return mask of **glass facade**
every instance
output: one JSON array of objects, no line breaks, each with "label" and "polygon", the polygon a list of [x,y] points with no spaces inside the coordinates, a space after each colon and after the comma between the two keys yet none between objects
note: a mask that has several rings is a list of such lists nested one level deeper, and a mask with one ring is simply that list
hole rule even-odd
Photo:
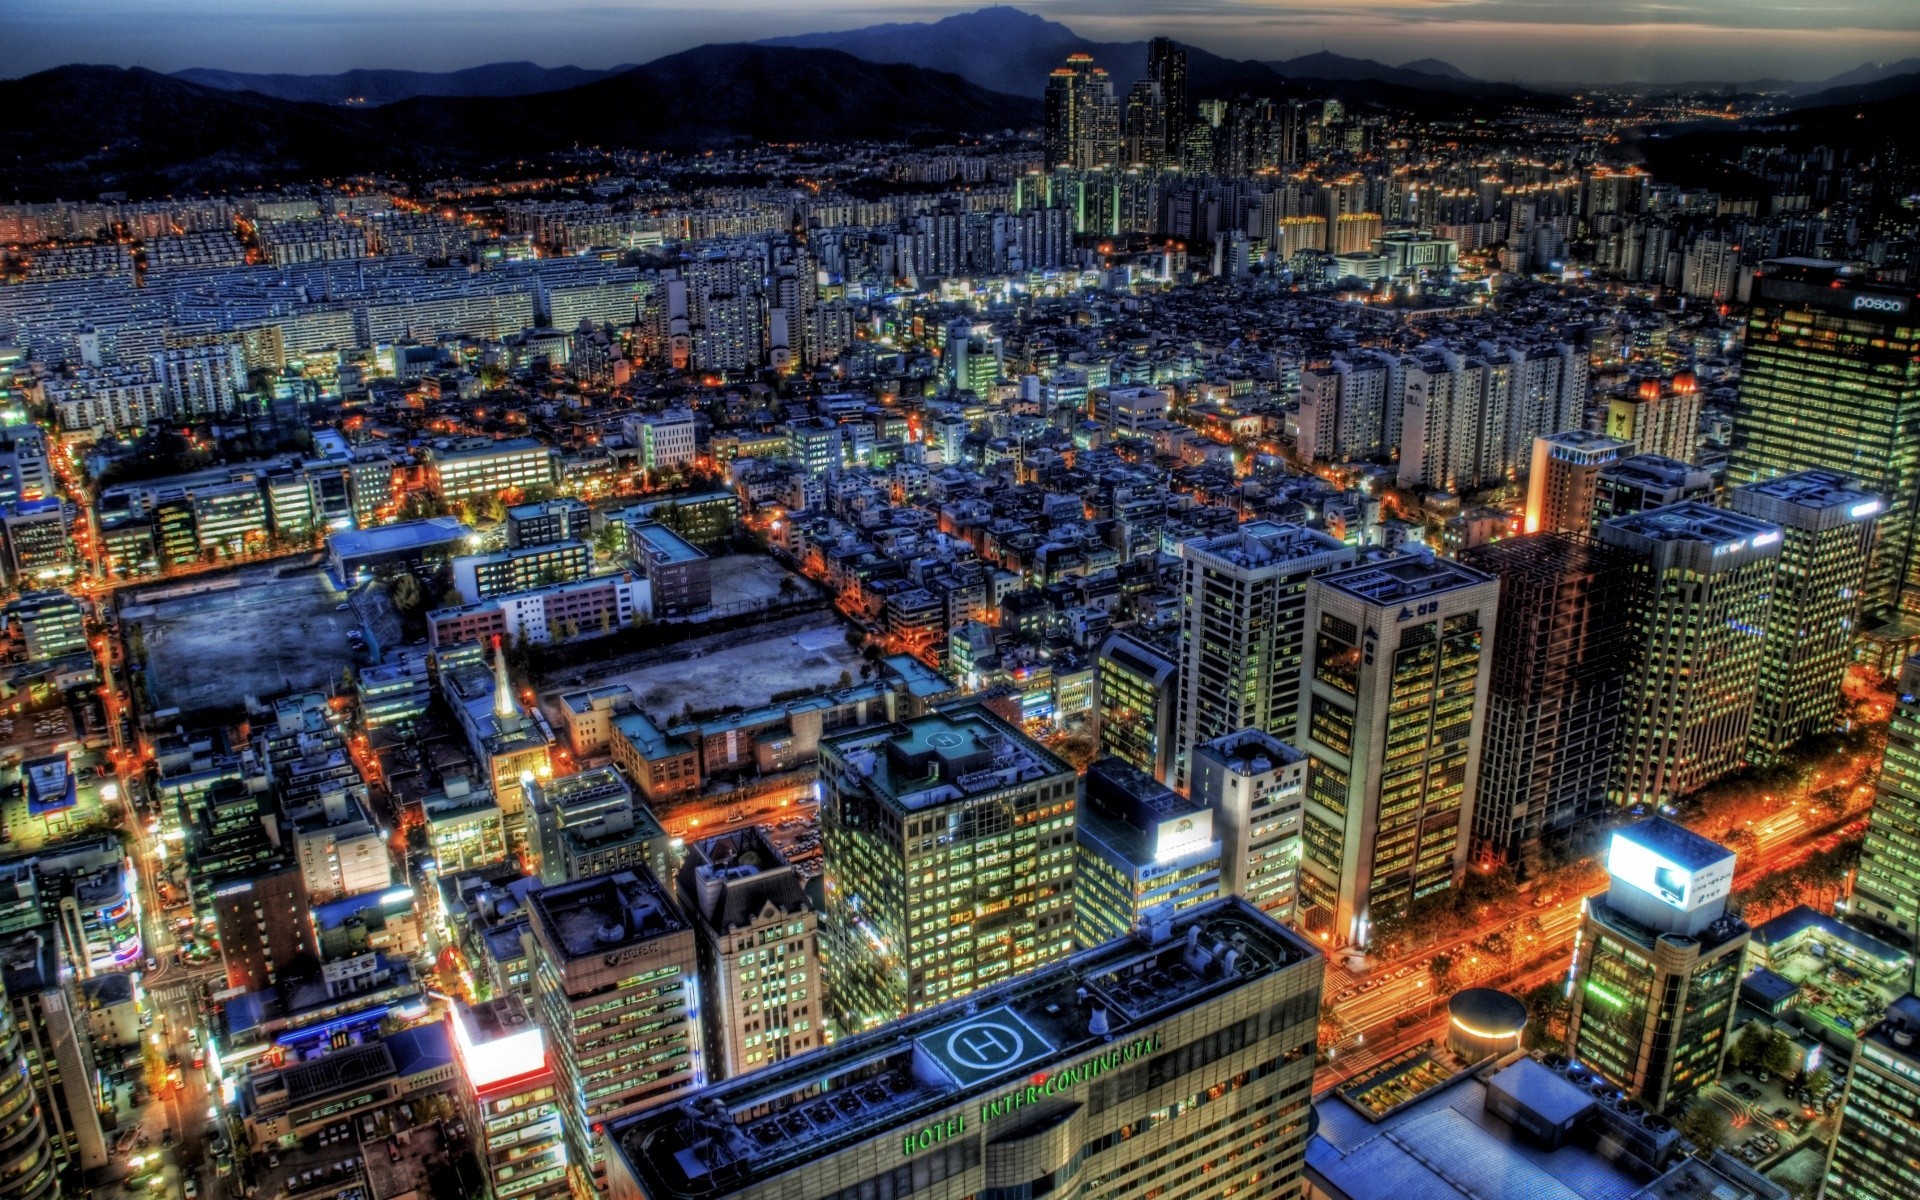
[{"label": "glass facade", "polygon": [[1861,854],[1852,901],[1853,913],[1885,928],[1901,944],[1912,944],[1920,935],[1920,657],[1907,660],[1901,674],[1868,832]]},{"label": "glass facade", "polygon": [[1909,297],[1885,297],[1847,287],[1834,264],[1768,262],[1757,277],[1746,332],[1738,417],[1728,471],[1729,483],[1743,484],[1809,468],[1829,470],[1854,478],[1889,501],[1865,595],[1867,615],[1875,618],[1920,613],[1920,559],[1915,552],[1915,493],[1920,487],[1920,439],[1912,435],[1920,420],[1920,325]]},{"label": "glass facade", "polygon": [[1906,1200],[1915,1194],[1915,1178],[1920,1175],[1920,1057],[1916,1057],[1915,1030],[1920,1027],[1920,1000],[1910,994],[1895,1002],[1886,1022],[1862,1039],[1852,1059],[1839,1126],[1828,1157],[1823,1195],[1828,1200]]}]

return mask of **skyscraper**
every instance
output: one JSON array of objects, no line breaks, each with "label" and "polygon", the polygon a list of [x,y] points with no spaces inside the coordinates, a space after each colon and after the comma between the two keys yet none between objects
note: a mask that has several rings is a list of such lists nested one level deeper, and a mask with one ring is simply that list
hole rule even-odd
[{"label": "skyscraper", "polygon": [[1088,767],[1075,825],[1077,851],[1074,882],[1076,943],[1086,949],[1129,934],[1151,923],[1170,921],[1176,913],[1220,895],[1222,845],[1214,833],[1212,812],[1175,792],[1131,764],[1112,757],[1094,760]]},{"label": "skyscraper", "polygon": [[610,1195],[621,1200],[904,1200],[909,1197],[1098,1197],[1102,1200],[1165,1200],[1230,1196],[1291,1200],[1301,1194],[1324,960],[1313,946],[1237,899],[1223,898],[1186,910],[1154,936],[1115,940],[973,994],[970,1003],[938,1006],[880,1028],[843,1036],[821,1051],[677,1099],[614,1124]]},{"label": "skyscraper", "polygon": [[508,995],[472,1006],[455,1001],[448,1015],[452,1044],[466,1084],[459,1092],[475,1154],[486,1174],[488,1200],[557,1200],[570,1194],[558,1083],[547,1055],[543,1030],[518,996]]},{"label": "skyscraper", "polygon": [[1224,535],[1187,541],[1180,550],[1183,556],[1180,729],[1174,765],[1175,787],[1185,789],[1192,777],[1191,750],[1199,744],[1249,727],[1293,737],[1299,707],[1306,585],[1309,577],[1352,564],[1356,551],[1324,533],[1274,521],[1254,521]]},{"label": "skyscraper", "polygon": [[828,999],[845,1032],[867,1029],[1064,957],[1072,950],[1074,833],[1078,781],[1073,769],[983,707],[969,706],[822,739],[820,750],[826,909],[830,935]]},{"label": "skyscraper", "polygon": [[1477,785],[1498,588],[1496,580],[1469,567],[1417,553],[1369,563],[1309,580],[1305,615],[1310,638],[1302,675],[1306,687],[1296,735],[1310,759],[1305,811],[1300,918],[1309,931],[1327,933],[1341,942],[1368,945],[1375,923],[1404,915],[1414,902],[1454,887],[1464,870]]},{"label": "skyscraper", "polygon": [[1492,862],[1518,861],[1538,846],[1541,839],[1604,811],[1619,737],[1640,583],[1631,555],[1577,535],[1540,532],[1467,550],[1461,561],[1500,580],[1500,604],[1494,634],[1487,714],[1473,827],[1475,857]]},{"label": "skyscraper", "polygon": [[1292,745],[1258,729],[1245,729],[1198,745],[1194,752],[1193,799],[1212,811],[1214,828],[1221,840],[1221,894],[1240,896],[1281,922],[1292,924],[1296,915],[1306,769],[1305,756]]},{"label": "skyscraper", "polygon": [[654,1102],[672,1091],[702,1083],[695,934],[650,873],[641,868],[565,883],[534,892],[529,899],[533,945],[531,956],[536,1007],[549,1044],[576,1191],[591,1191],[604,1176],[602,1133],[606,1121]]},{"label": "skyscraper", "polygon": [[1598,477],[1603,469],[1632,450],[1630,442],[1579,429],[1537,437],[1534,442],[1527,486],[1524,532],[1529,533],[1583,533],[1588,531]]},{"label": "skyscraper", "polygon": [[1178,660],[1165,651],[1128,632],[1115,632],[1102,644],[1096,659],[1095,721],[1100,750],[1134,764],[1165,783],[1176,746],[1178,698]]},{"label": "skyscraper", "polygon": [[0,1003],[0,1200],[53,1200],[60,1194],[56,1162],[34,1089],[19,1032],[15,1024],[11,1003]]},{"label": "skyscraper", "polygon": [[1046,164],[1050,170],[1063,167],[1084,170],[1116,164],[1120,151],[1120,111],[1109,74],[1085,53],[1070,54],[1065,65],[1052,71],[1044,95],[1044,134]]},{"label": "skyscraper", "polygon": [[1920,657],[1907,659],[1898,678],[1897,696],[1879,776],[1871,819],[1858,869],[1850,910],[1910,949],[1920,942]]},{"label": "skyscraper", "polygon": [[1728,481],[1737,484],[1808,469],[1826,469],[1856,481],[1889,502],[1864,597],[1865,615],[1878,622],[1898,612],[1920,614],[1920,556],[1915,545],[1915,509],[1920,481],[1920,347],[1920,306],[1911,287],[1893,288],[1852,280],[1841,263],[1790,257],[1767,261],[1756,274],[1747,324],[1738,416],[1729,462]]},{"label": "skyscraper", "polygon": [[1749,757],[1762,763],[1775,760],[1797,742],[1834,727],[1874,539],[1875,523],[1886,507],[1881,498],[1853,489],[1847,479],[1829,472],[1809,471],[1775,477],[1731,490],[1727,507],[1779,527],[1784,535],[1764,649],[1756,707],[1749,733]]},{"label": "skyscraper", "polygon": [[1577,939],[1570,979],[1572,1005],[1567,1042],[1571,1054],[1658,1113],[1682,1110],[1696,1093],[1717,1081],[1736,1009],[1749,926],[1726,911],[1736,869],[1733,852],[1656,816],[1614,833],[1608,854],[1609,886],[1604,898],[1589,899]]},{"label": "skyscraper", "polygon": [[1780,528],[1752,518],[1690,501],[1606,521],[1600,526],[1599,541],[1629,551],[1645,574],[1646,597],[1635,633],[1636,650],[1627,702],[1627,721],[1615,770],[1614,797],[1620,804],[1666,804],[1736,770],[1743,761],[1756,698],[1782,540]]},{"label": "skyscraper", "polygon": [[1916,1172],[1920,1172],[1920,996],[1909,994],[1895,1001],[1879,1024],[1860,1038],[1851,1061],[1839,1126],[1828,1153],[1822,1196],[1832,1200],[1904,1200],[1913,1195]]},{"label": "skyscraper", "polygon": [[1186,135],[1192,123],[1189,107],[1187,85],[1188,58],[1186,49],[1171,39],[1158,37],[1149,41],[1147,53],[1147,76],[1158,86],[1160,102],[1164,110],[1165,145],[1169,163],[1177,164],[1186,140]]},{"label": "skyscraper", "polygon": [[1167,143],[1167,112],[1160,85],[1149,77],[1142,77],[1133,83],[1128,92],[1123,122],[1125,145],[1123,162],[1156,171],[1166,165]]},{"label": "skyscraper", "polygon": [[690,844],[677,881],[684,908],[693,919],[700,944],[700,979],[706,1014],[704,1026],[711,1077],[728,1078],[767,1066],[824,1045],[825,982],[820,963],[818,917],[808,901],[802,880],[759,827],[750,827]]}]

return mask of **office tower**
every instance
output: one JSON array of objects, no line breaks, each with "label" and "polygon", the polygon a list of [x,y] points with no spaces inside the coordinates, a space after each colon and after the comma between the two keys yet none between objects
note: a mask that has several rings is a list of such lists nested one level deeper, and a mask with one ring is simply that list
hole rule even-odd
[{"label": "office tower", "polygon": [[487,1183],[483,1200],[557,1200],[570,1194],[559,1081],[551,1068],[541,1027],[518,996],[509,995],[473,1005],[455,1001],[449,1011],[450,1038],[466,1087],[456,1089],[468,1126],[470,1141]]},{"label": "office tower", "polygon": [[1492,660],[1473,834],[1473,857],[1484,862],[1517,862],[1538,849],[1541,839],[1604,811],[1621,728],[1621,706],[1627,690],[1634,624],[1642,603],[1632,556],[1579,535],[1539,533],[1489,544],[1464,552],[1460,561],[1499,579],[1499,614],[1494,626]]},{"label": "office tower", "polygon": [[1186,135],[1192,124],[1188,101],[1187,77],[1188,62],[1186,49],[1169,38],[1154,38],[1149,41],[1147,55],[1147,75],[1158,87],[1160,101],[1164,110],[1164,142],[1167,165],[1178,165]]},{"label": "office tower", "polygon": [[1100,752],[1116,756],[1146,771],[1161,782],[1167,780],[1175,746],[1179,697],[1177,661],[1172,654],[1125,631],[1110,635],[1097,652],[1095,719]]},{"label": "office tower", "polygon": [[751,827],[690,844],[677,881],[683,907],[693,920],[699,943],[701,993],[704,998],[706,1050],[710,1078],[730,1078],[774,1065],[825,1044],[825,980],[821,965],[818,917],[807,898],[802,880],[761,829]]},{"label": "office tower", "polygon": [[546,886],[644,865],[658,879],[668,878],[672,868],[670,840],[651,811],[635,795],[624,774],[610,765],[544,780],[536,779],[526,786],[529,816],[528,865]]},{"label": "office tower", "polygon": [[1591,514],[1583,531],[1594,532],[1607,520],[1693,500],[1707,500],[1713,491],[1713,478],[1708,470],[1658,455],[1635,454],[1615,460],[1601,468],[1594,480]]},{"label": "office tower", "polygon": [[1084,948],[1125,936],[1151,922],[1166,923],[1174,914],[1220,895],[1221,845],[1214,833],[1211,811],[1179,795],[1132,764],[1110,757],[1095,760],[1087,769],[1075,823],[1077,849],[1074,892],[1076,944]]},{"label": "office tower", "polygon": [[1570,1054],[1658,1113],[1681,1111],[1700,1090],[1716,1082],[1734,1019],[1749,927],[1726,909],[1735,873],[1734,853],[1663,818],[1656,816],[1613,833],[1608,856],[1609,886],[1604,898],[1589,899],[1577,939],[1570,978],[1572,1004],[1567,1039]]},{"label": "office tower", "polygon": [[20,1034],[14,1020],[12,1003],[0,1005],[0,1200],[58,1200],[60,1189],[54,1152],[46,1131],[40,1106],[35,1094]]},{"label": "office tower", "polygon": [[1829,1149],[1822,1195],[1827,1200],[1904,1200],[1914,1194],[1916,1172],[1920,1170],[1920,997],[1909,993],[1894,1002],[1882,1020],[1859,1040],[1851,1059],[1838,1128]]},{"label": "office tower", "polygon": [[1296,915],[1306,769],[1306,755],[1288,743],[1259,729],[1245,729],[1198,745],[1194,752],[1193,798],[1212,812],[1215,831],[1221,840],[1221,894],[1239,896],[1281,922],[1292,924]]},{"label": "office tower", "polygon": [[1758,688],[1782,540],[1780,527],[1691,501],[1605,521],[1598,540],[1631,553],[1644,577],[1645,598],[1635,632],[1635,660],[1630,671],[1625,726],[1615,768],[1613,796],[1619,804],[1668,804],[1736,770],[1743,761]]},{"label": "office tower", "polygon": [[1183,545],[1182,613],[1179,730],[1174,767],[1174,787],[1185,790],[1191,778],[1193,746],[1250,727],[1292,737],[1300,699],[1306,585],[1312,576],[1352,564],[1356,551],[1322,532],[1265,520],[1246,523],[1231,533],[1190,540]]},{"label": "office tower", "polygon": [[1062,167],[1084,170],[1115,164],[1120,150],[1119,107],[1107,71],[1095,65],[1091,56],[1078,52],[1069,56],[1065,65],[1051,72],[1044,96],[1044,135],[1046,164],[1050,170]]},{"label": "office tower", "polygon": [[1690,464],[1697,456],[1701,399],[1693,374],[1684,372],[1668,377],[1645,377],[1635,380],[1630,391],[1609,401],[1605,435],[1633,444],[1638,453],[1658,455]]},{"label": "office tower", "polygon": [[943,1005],[737,1081],[726,1081],[612,1126],[611,1194],[619,1200],[840,1200],[916,1196],[1097,1196],[1105,1200],[1229,1196],[1291,1198],[1300,1194],[1324,960],[1312,946],[1239,900],[1225,897],[1180,914],[1157,942],[1139,936],[1115,941],[975,994],[970,1005]]},{"label": "office tower", "polygon": [[12,1026],[16,1031],[56,1170],[70,1184],[77,1184],[109,1163],[109,1147],[99,1112],[99,1073],[87,1024],[76,1012],[79,1003],[70,984],[64,982],[57,935],[51,924],[11,932],[0,946],[0,976]]},{"label": "office tower", "polygon": [[1906,659],[1899,676],[1886,750],[1882,760],[1868,832],[1861,853],[1850,910],[1908,949],[1920,943],[1920,657]]},{"label": "office tower", "polygon": [[1301,676],[1309,689],[1299,715],[1296,739],[1311,759],[1305,805],[1300,897],[1302,927],[1347,943],[1366,945],[1377,922],[1403,916],[1414,902],[1456,886],[1464,870],[1476,794],[1498,594],[1497,581],[1471,568],[1419,553],[1367,563],[1310,580],[1306,594],[1306,626],[1311,638]]},{"label": "office tower", "polygon": [[1758,763],[1775,761],[1798,741],[1834,728],[1874,541],[1875,523],[1886,507],[1883,499],[1854,489],[1846,478],[1829,472],[1809,471],[1774,477],[1729,491],[1727,507],[1781,528],[1783,540],[1763,655],[1757,702],[1748,737],[1749,757]]},{"label": "office tower", "polygon": [[1525,533],[1583,533],[1589,530],[1598,478],[1603,469],[1631,451],[1631,443],[1578,429],[1539,437],[1534,441],[1527,487],[1524,528]]},{"label": "office tower", "polygon": [[822,739],[820,749],[826,912],[829,929],[829,1000],[843,1030],[853,1033],[963,995],[1067,956],[1072,946],[1074,838],[1077,780],[1072,768],[981,706],[968,706]]},{"label": "office tower", "polygon": [[550,1063],[557,1080],[571,1181],[576,1192],[593,1192],[605,1177],[602,1131],[609,1120],[657,1102],[675,1090],[700,1086],[704,1081],[699,1031],[698,959],[695,935],[653,876],[642,868],[566,883],[533,892],[529,897],[534,1005],[549,1044]]},{"label": "office tower", "polygon": [[1889,501],[1864,598],[1864,616],[1878,623],[1899,612],[1920,613],[1920,555],[1915,555],[1915,506],[1920,483],[1920,440],[1912,435],[1920,419],[1920,321],[1911,287],[1894,288],[1852,280],[1841,263],[1796,258],[1766,261],[1756,274],[1746,330],[1738,414],[1728,466],[1729,483],[1739,484],[1807,469],[1831,470]]}]

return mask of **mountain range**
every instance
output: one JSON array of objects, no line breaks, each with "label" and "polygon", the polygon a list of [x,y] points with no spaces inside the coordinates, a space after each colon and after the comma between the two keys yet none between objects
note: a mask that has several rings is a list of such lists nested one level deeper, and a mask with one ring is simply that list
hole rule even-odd
[{"label": "mountain range", "polygon": [[411,174],[475,168],[514,157],[536,157],[582,145],[674,150],[773,142],[938,139],[1029,127],[1039,116],[1039,105],[1026,98],[989,92],[956,76],[902,64],[872,63],[832,50],[784,50],[738,44],[700,47],[570,89],[519,96],[481,97],[416,96],[377,107],[327,105],[211,88],[142,69],[68,66],[0,84],[0,197],[38,198],[88,196],[107,189],[152,194],[189,189],[270,185],[276,181],[372,171]]},{"label": "mountain range", "polygon": [[330,104],[382,105],[421,96],[496,97],[520,96],[576,87],[634,69],[631,63],[603,70],[566,66],[550,68],[524,61],[492,63],[450,72],[428,72],[388,69],[360,69],[329,75],[255,74],[197,67],[171,73],[173,78],[223,91],[249,91],[278,99]]},{"label": "mountain range", "polygon": [[[905,63],[953,73],[987,90],[1037,97],[1042,94],[1048,72],[1073,52],[1087,52],[1111,73],[1122,91],[1145,70],[1146,42],[1097,42],[1081,37],[1066,25],[1002,4],[958,14],[933,22],[895,23],[767,39],[760,45],[839,50],[872,62]],[[179,70],[173,78],[225,91],[249,91],[284,100],[375,106],[421,97],[513,97],[572,88],[631,71],[632,63],[600,70],[569,66],[545,67],[529,62],[499,62],[448,72],[366,69],[323,75],[257,74],[207,68]],[[1236,88],[1257,87],[1272,95],[1281,80],[1374,83],[1474,97],[1517,97],[1522,89],[1480,79],[1441,59],[1423,58],[1396,66],[1322,51],[1262,62],[1232,60],[1189,46],[1190,90],[1196,99],[1231,94]],[[1866,64],[1823,80],[1696,81],[1681,85],[1615,84],[1642,90],[1676,88],[1787,92],[1796,96],[1876,82],[1920,71],[1920,58]],[[1405,97],[1389,94],[1378,97],[1389,104]]]},{"label": "mountain range", "polygon": [[[330,76],[256,76],[201,70],[169,76],[142,69],[74,65],[0,83],[0,200],[245,187],[365,172],[415,176],[479,169],[511,159],[538,159],[579,146],[683,150],[765,143],[935,139],[1035,128],[1046,74],[1073,51],[1091,52],[1123,88],[1145,70],[1146,42],[1091,44],[1060,24],[1000,6],[924,24],[891,25],[764,44],[709,45],[607,73],[510,62],[448,73],[362,71]],[[1570,103],[1565,99],[1472,79],[1443,61],[1425,59],[1398,67],[1320,52],[1278,62],[1235,61],[1188,46],[1190,101],[1247,94],[1275,99],[1337,98],[1354,105],[1451,116],[1492,114]],[[1808,94],[1803,105],[1910,108],[1920,75],[1894,71],[1911,61],[1849,71],[1845,85]],[[1835,127],[1904,138],[1905,124],[1877,119],[1871,124]]]}]

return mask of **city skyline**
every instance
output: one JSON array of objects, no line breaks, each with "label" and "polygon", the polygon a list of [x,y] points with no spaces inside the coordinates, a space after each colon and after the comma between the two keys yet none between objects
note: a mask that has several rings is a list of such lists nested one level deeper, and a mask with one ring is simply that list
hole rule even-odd
[{"label": "city skyline", "polygon": [[[1826,6],[1703,0],[1606,8],[1562,0],[1544,5],[1505,0],[1435,3],[1424,0],[1365,0],[1289,5],[1205,0],[1173,6],[1133,4],[1121,11],[1085,0],[1033,0],[1018,7],[1095,42],[1138,41],[1163,34],[1231,59],[1278,60],[1323,51],[1395,65],[1438,58],[1476,77],[1552,88],[1619,83],[1817,81],[1864,64],[1920,55],[1920,20],[1898,0],[1858,0]],[[526,60],[598,70],[646,62],[700,45],[857,30],[878,24],[932,22],[976,10],[960,4],[834,0],[799,10],[739,0],[687,8],[648,0],[551,10],[529,7],[521,0],[449,0],[397,9],[368,0],[270,5],[244,0],[181,7],[170,0],[121,0],[110,22],[98,10],[79,13],[55,0],[22,0],[11,14],[10,77],[72,63],[103,63],[171,72],[193,68],[306,74],[363,69],[458,70],[493,62]]]}]

